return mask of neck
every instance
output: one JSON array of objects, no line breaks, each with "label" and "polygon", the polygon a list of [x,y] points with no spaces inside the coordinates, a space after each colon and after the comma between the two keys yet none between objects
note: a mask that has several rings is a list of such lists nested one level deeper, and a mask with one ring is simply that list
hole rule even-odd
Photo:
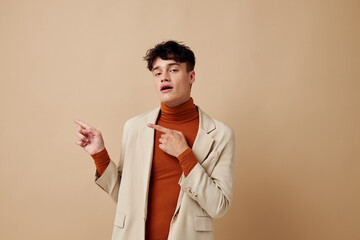
[{"label": "neck", "polygon": [[196,105],[194,103],[192,98],[191,97],[188,101],[175,107],[170,107],[166,105],[163,103],[161,103],[161,117],[164,121],[179,122],[185,122],[190,121],[197,117],[198,117],[198,113]]}]

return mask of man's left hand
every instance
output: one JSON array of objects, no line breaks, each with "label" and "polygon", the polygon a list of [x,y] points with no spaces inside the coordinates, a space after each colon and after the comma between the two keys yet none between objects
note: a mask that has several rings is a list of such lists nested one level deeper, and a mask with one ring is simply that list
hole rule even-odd
[{"label": "man's left hand", "polygon": [[159,147],[161,150],[172,156],[177,157],[182,153],[189,147],[183,133],[175,130],[170,129],[157,125],[149,123],[147,126],[163,133],[160,138],[159,141],[160,142]]}]

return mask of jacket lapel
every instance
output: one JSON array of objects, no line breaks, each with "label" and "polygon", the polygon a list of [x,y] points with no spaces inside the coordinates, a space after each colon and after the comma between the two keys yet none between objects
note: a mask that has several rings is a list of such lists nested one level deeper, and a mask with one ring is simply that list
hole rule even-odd
[{"label": "jacket lapel", "polygon": [[199,127],[198,132],[193,145],[192,150],[196,158],[200,164],[201,164],[209,153],[214,140],[209,134],[209,133],[215,129],[215,125],[212,119],[207,115],[198,107],[199,115]]},{"label": "jacket lapel", "polygon": [[[216,129],[214,121],[198,107],[199,115],[199,126],[197,134],[193,145],[192,150],[196,158],[200,164],[203,163],[203,162],[210,152],[211,148],[213,144],[214,140],[209,134],[211,132]],[[180,191],[176,208],[175,213],[176,215],[179,210],[184,192]],[[179,184],[180,186],[182,182],[185,177],[184,173],[183,173],[179,180]]]},{"label": "jacket lapel", "polygon": [[142,192],[144,193],[143,197],[144,207],[144,219],[146,219],[147,213],[147,201],[149,186],[150,177],[152,164],[153,153],[154,143],[154,129],[147,127],[147,123],[155,123],[158,117],[159,112],[161,108],[157,108],[149,113],[144,120],[143,126],[138,129],[138,141],[140,142],[138,150],[142,160],[142,169],[140,165],[139,171],[141,169],[141,173],[143,177],[143,188],[144,188]]}]

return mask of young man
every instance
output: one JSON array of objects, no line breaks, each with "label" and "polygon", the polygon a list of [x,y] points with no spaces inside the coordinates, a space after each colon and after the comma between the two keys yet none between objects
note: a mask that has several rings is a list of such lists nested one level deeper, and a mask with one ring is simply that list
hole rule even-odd
[{"label": "young man", "polygon": [[161,106],[153,111],[134,117],[126,122],[123,132],[120,162],[118,166],[111,160],[107,152],[100,132],[86,123],[75,120],[79,127],[77,143],[94,158],[96,166],[96,183],[110,195],[117,204],[112,240],[135,240],[139,239],[156,240],[185,240],[213,239],[213,218],[218,218],[224,215],[230,206],[232,197],[234,144],[234,134],[230,128],[206,115],[200,108],[195,105],[190,95],[191,87],[195,80],[195,74],[194,70],[195,60],[193,52],[186,46],[174,41],[167,41],[159,44],[147,52],[145,59],[148,64],[148,69],[152,72],[156,91],[161,101]]}]

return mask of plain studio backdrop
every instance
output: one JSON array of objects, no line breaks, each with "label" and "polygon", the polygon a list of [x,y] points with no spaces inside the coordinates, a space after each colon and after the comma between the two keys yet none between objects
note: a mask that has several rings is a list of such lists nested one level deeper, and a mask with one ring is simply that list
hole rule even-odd
[{"label": "plain studio backdrop", "polygon": [[210,115],[232,127],[236,135],[236,148],[234,194],[232,205],[226,216],[215,221],[215,238],[219,240],[360,240],[360,2],[356,0],[313,0],[305,1],[279,0],[195,1],[156,0],[150,1],[50,0],[0,0],[0,103],[1,109],[0,142],[0,195],[0,238],[6,240],[70,239],[85,240],[110,239],[116,206],[109,197],[93,183],[95,170],[93,161],[81,148],[74,144],[76,128],[73,119],[81,119],[101,130],[111,157],[117,163],[119,159],[123,124],[128,118],[155,108],[160,104],[154,88],[151,74],[142,58],[147,50],[159,42],[171,39],[182,41],[193,49],[197,58],[196,79],[192,93],[195,103]]}]

